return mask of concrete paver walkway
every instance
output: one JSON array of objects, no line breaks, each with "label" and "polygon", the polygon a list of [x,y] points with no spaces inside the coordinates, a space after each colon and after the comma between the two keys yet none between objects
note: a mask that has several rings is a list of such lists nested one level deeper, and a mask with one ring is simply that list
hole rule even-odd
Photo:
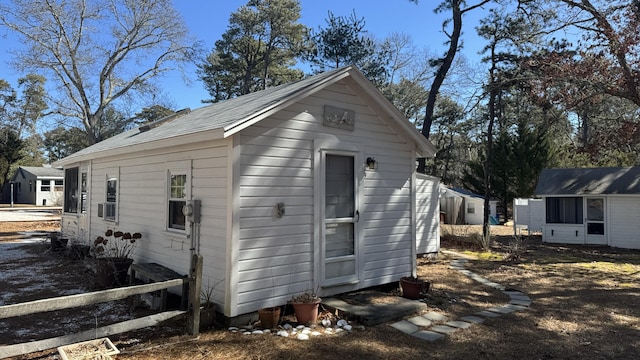
[{"label": "concrete paver walkway", "polygon": [[508,290],[502,285],[491,281],[468,270],[464,267],[468,259],[456,259],[451,262],[451,267],[474,280],[482,284],[496,289],[501,291],[510,297],[510,302],[502,306],[492,307],[475,313],[470,315],[464,316],[457,320],[450,320],[441,314],[433,312],[392,323],[391,326],[398,330],[424,340],[431,341],[435,341],[440,339],[459,330],[468,328],[475,324],[482,324],[486,319],[499,317],[513,312],[526,310],[531,304],[531,300],[528,295],[519,291]]}]

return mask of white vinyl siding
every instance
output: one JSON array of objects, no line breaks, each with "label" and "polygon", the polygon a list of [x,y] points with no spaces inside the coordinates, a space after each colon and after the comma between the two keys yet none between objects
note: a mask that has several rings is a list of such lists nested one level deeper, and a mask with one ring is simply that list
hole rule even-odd
[{"label": "white vinyl siding", "polygon": [[609,230],[609,245],[615,247],[635,249],[640,249],[640,200],[637,196],[615,197],[608,197],[608,204],[609,212],[607,229]]},{"label": "white vinyl siding", "polygon": [[[318,139],[334,142],[364,144],[363,158],[374,157],[378,163],[376,170],[367,170],[363,181],[364,200],[360,207],[359,228],[364,231],[360,251],[361,263],[359,288],[397,281],[400,277],[411,273],[412,235],[411,175],[416,164],[412,161],[412,147],[385,121],[378,117],[372,107],[355,95],[341,82],[302,100],[241,132],[240,183],[240,217],[238,267],[238,314],[254,311],[261,307],[284,304],[294,294],[307,290],[314,290],[314,254],[314,182],[313,177],[314,141]],[[356,111],[355,130],[351,131],[322,126],[322,118],[325,104]],[[280,202],[285,203],[285,214],[281,219],[274,216],[275,205]],[[324,295],[337,292],[340,288],[323,288]],[[364,162],[358,165],[364,172]]]},{"label": "white vinyl siding", "polygon": [[[125,231],[141,232],[143,236],[136,250],[135,262],[156,262],[185,275],[189,273],[191,241],[185,232],[167,231],[167,212],[168,170],[177,169],[191,177],[188,192],[191,197],[202,201],[201,213],[203,221],[200,225],[200,253],[204,256],[203,273],[203,288],[212,287],[215,303],[223,304],[225,291],[227,222],[228,212],[227,206],[228,190],[227,166],[228,140],[219,140],[157,150],[120,156],[105,161],[100,159],[93,160],[89,180],[90,196],[104,200],[105,180],[110,169],[119,166],[118,191],[118,223],[105,222],[97,217],[97,202],[91,202],[92,209],[88,211],[91,215],[92,233],[89,237],[93,239],[102,233],[107,226]],[[104,228],[95,225],[104,223]]]}]

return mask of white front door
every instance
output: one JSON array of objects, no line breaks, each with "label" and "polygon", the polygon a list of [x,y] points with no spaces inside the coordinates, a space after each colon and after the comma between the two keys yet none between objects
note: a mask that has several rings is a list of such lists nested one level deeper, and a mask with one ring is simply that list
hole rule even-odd
[{"label": "white front door", "polygon": [[601,197],[586,197],[585,200],[586,217],[585,222],[586,229],[585,230],[586,235],[585,240],[585,244],[603,245],[607,244],[606,236],[605,211],[605,198]]},{"label": "white front door", "polygon": [[328,152],[323,154],[324,159],[324,191],[323,208],[324,212],[322,230],[322,246],[321,253],[323,269],[322,285],[327,286],[352,283],[358,281],[358,239],[359,233],[357,223],[359,219],[358,202],[358,184],[356,164],[357,154],[344,153],[332,153]]}]

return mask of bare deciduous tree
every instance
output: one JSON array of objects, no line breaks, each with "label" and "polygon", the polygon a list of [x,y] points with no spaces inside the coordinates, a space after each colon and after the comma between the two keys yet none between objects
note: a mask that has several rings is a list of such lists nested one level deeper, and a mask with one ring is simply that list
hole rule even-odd
[{"label": "bare deciduous tree", "polygon": [[106,108],[127,95],[150,93],[151,80],[166,72],[174,70],[187,60],[191,49],[187,27],[169,0],[12,0],[0,5],[0,24],[16,33],[23,44],[23,48],[15,50],[14,64],[18,69],[47,74],[47,78],[59,87],[53,102],[52,112],[68,118],[77,118],[82,122],[90,144],[102,140],[96,126]]}]

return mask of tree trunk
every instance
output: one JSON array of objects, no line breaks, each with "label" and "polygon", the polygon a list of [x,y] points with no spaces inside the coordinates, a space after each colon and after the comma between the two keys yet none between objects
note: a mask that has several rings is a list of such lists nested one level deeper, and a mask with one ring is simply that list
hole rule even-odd
[{"label": "tree trunk", "polygon": [[422,130],[422,134],[428,139],[430,135],[430,131],[433,120],[433,115],[436,101],[439,90],[444,81],[456,55],[462,28],[462,19],[461,0],[452,0],[453,30],[450,37],[449,47],[441,65],[440,66],[437,71],[429,92],[426,107],[426,112]]}]

